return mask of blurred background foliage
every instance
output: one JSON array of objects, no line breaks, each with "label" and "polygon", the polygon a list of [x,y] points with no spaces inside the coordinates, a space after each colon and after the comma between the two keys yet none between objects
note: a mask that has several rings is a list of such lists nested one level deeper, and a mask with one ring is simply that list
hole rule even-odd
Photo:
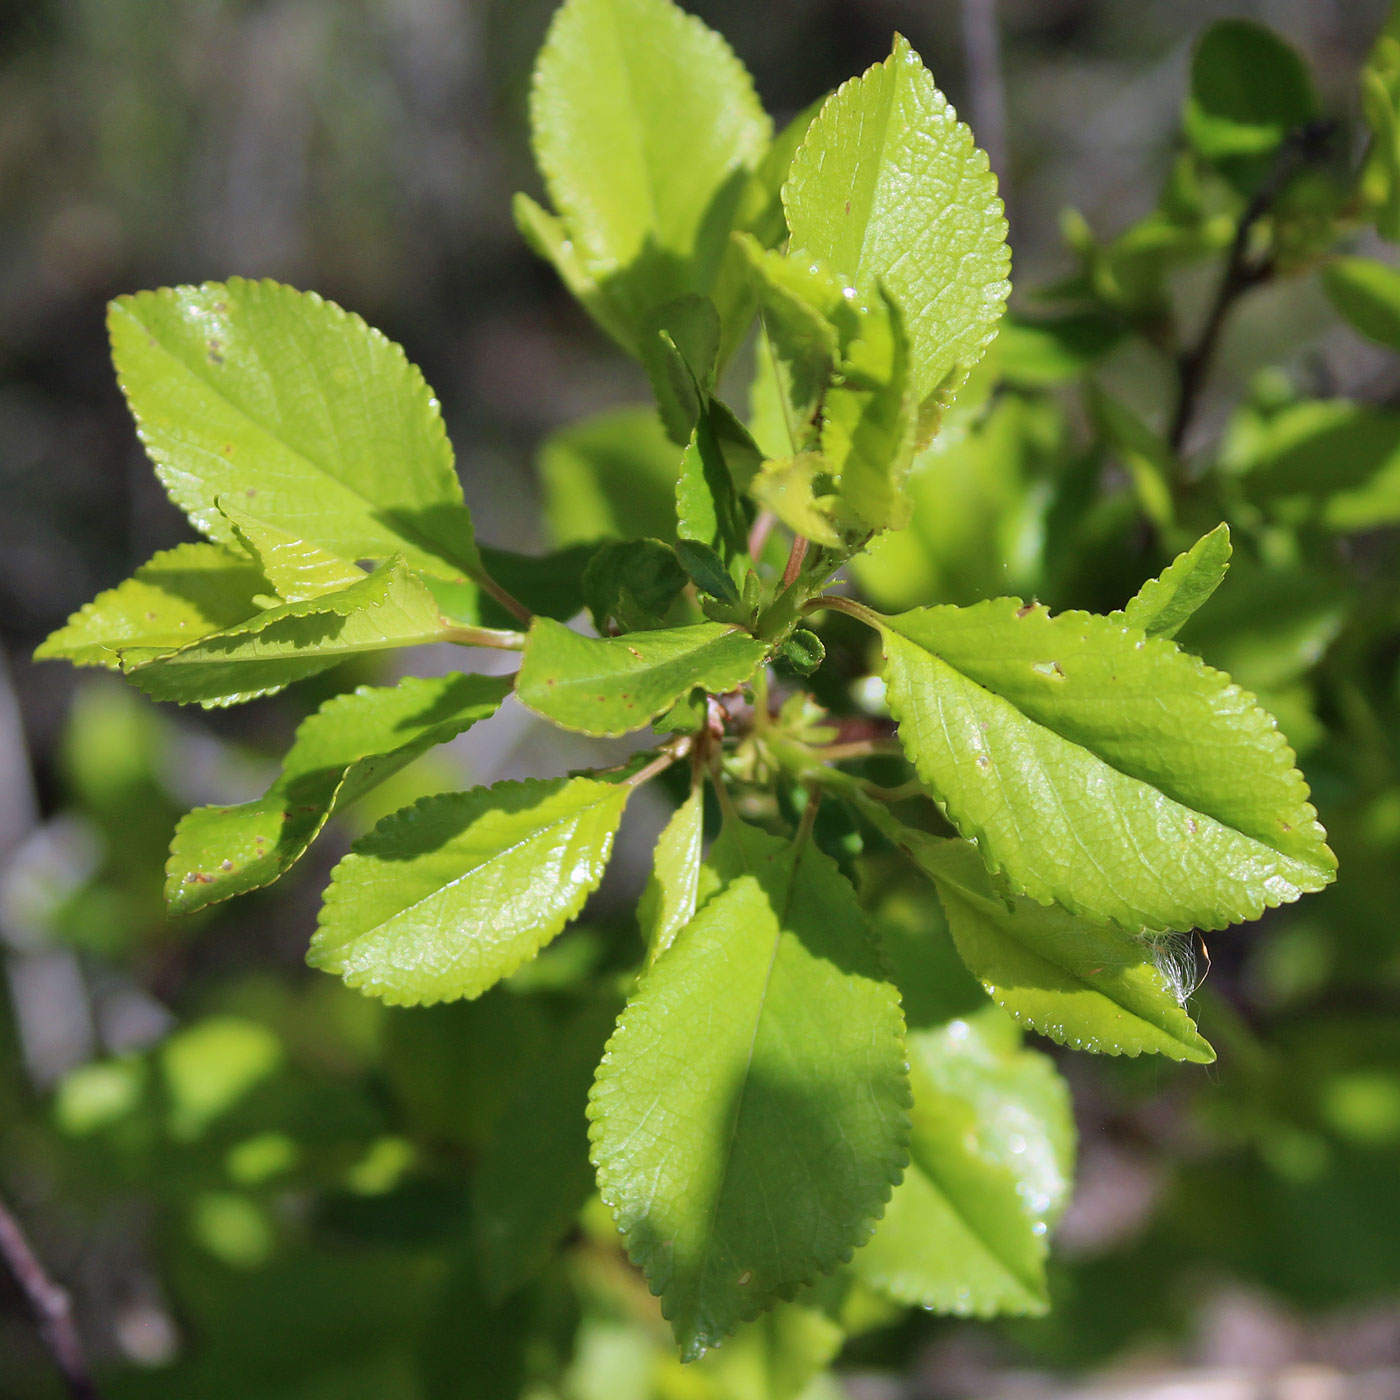
[{"label": "blurred background foliage", "polygon": [[[112,679],[30,662],[31,649],[73,609],[188,532],[141,455],[105,355],[103,303],[119,291],[242,273],[317,288],[400,340],[440,394],[481,536],[514,549],[649,532],[645,476],[665,449],[624,415],[546,440],[578,417],[647,400],[645,380],[594,332],[510,225],[510,193],[537,189],[523,122],[528,76],[553,0],[10,0],[0,11],[0,950],[0,1181],[55,1273],[74,1286],[83,1331],[113,1396],[418,1399],[995,1395],[1005,1374],[1219,1363],[1400,1368],[1400,773],[1400,358],[1400,305],[1387,266],[1330,261],[1340,251],[1391,264],[1400,222],[1400,40],[1381,40],[1383,0],[1002,0],[999,85],[965,41],[989,6],[908,0],[707,0],[690,6],[731,39],[779,122],[907,36],[993,151],[1010,205],[1015,319],[915,477],[916,527],[860,567],[858,585],[892,607],[1009,592],[1107,612],[1201,531],[1229,519],[1237,549],[1228,583],[1180,639],[1262,696],[1298,749],[1343,866],[1334,890],[1213,942],[1193,1008],[1222,1055],[1212,1071],[1060,1054],[1082,1131],[1079,1190],[1058,1236],[1051,1316],[989,1327],[905,1314],[837,1280],[684,1371],[590,1188],[580,1104],[639,940],[624,908],[640,877],[622,863],[580,929],[478,1003],[404,1012],[360,998],[301,962],[328,865],[356,832],[418,794],[581,759],[516,708],[394,778],[282,886],[174,925],[163,916],[160,874],[173,821],[192,804],[253,796],[296,721],[331,693],[381,673],[352,667],[231,715],[158,710]],[[59,1394],[17,1293],[0,1277],[0,1397],[39,1400]],[[543,1170],[559,1209],[548,1221],[512,1217],[510,1180]],[[1304,57],[1236,28],[1192,69],[1193,42],[1225,16],[1267,22]],[[939,920],[932,896],[892,881],[884,922],[919,929]],[[1212,354],[1198,355],[1227,264],[1241,283]],[[840,648],[818,681],[829,704],[851,708],[842,670]],[[845,1380],[810,1379],[834,1357]]]}]

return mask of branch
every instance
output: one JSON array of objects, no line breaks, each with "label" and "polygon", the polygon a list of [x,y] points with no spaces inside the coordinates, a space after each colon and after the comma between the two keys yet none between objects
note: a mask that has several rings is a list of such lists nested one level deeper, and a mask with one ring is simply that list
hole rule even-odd
[{"label": "branch", "polygon": [[0,1199],[0,1254],[27,1298],[36,1320],[40,1335],[65,1383],[72,1400],[100,1400],[73,1318],[71,1299],[68,1293],[48,1277],[15,1218]]},{"label": "branch", "polygon": [[1249,244],[1256,227],[1267,214],[1300,166],[1314,160],[1332,134],[1333,123],[1315,122],[1293,130],[1280,147],[1271,172],[1242,213],[1232,241],[1226,265],[1202,330],[1194,345],[1183,351],[1177,358],[1178,391],[1168,439],[1173,454],[1179,457],[1194,416],[1229,313],[1242,294],[1271,277],[1275,267],[1271,256],[1255,263],[1249,257]]}]

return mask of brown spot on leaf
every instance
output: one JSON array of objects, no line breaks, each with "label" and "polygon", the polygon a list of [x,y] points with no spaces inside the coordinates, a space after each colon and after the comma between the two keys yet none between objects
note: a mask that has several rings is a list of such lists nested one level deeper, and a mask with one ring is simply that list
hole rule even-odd
[{"label": "brown spot on leaf", "polygon": [[209,873],[197,871],[193,871],[186,875],[184,883],[189,884],[209,884],[214,883],[215,877]]},{"label": "brown spot on leaf", "polygon": [[1035,611],[1037,604],[1033,601],[1024,604],[1016,610],[1015,617],[1022,618]]}]

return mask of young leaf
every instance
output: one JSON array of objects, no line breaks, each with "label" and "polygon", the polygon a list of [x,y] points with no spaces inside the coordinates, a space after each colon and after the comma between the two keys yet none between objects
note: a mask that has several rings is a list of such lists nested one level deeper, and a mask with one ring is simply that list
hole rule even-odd
[{"label": "young leaf", "polygon": [[216,504],[222,496],[275,526],[347,560],[380,559],[401,553],[414,568],[450,577],[480,570],[473,534],[436,399],[400,347],[330,301],[268,281],[233,280],[119,297],[110,307],[109,326],[120,381],[158,475],[170,496],[206,535],[232,544],[236,532]]},{"label": "young leaf", "polygon": [[616,1019],[618,1007],[610,996],[584,1005],[570,1017],[511,1096],[476,1171],[473,1212],[481,1275],[488,1297],[499,1302],[538,1273],[561,1242],[593,1189],[586,1107],[594,1072]]},{"label": "young leaf", "polygon": [[696,540],[681,538],[674,545],[676,558],[698,591],[735,607],[741,602],[741,596],[721,557],[711,547]]},{"label": "young leaf", "polygon": [[897,992],[881,977],[880,960],[853,891],[830,860],[807,843],[766,854],[709,900],[664,956],[645,973],[604,1056],[589,1104],[599,1187],[673,1327],[684,1358],[692,1359],[768,1307],[843,1261],[866,1238],[905,1162],[907,1093]]},{"label": "young leaf", "polygon": [[605,544],[593,554],[582,580],[582,592],[597,630],[604,633],[609,619],[615,619],[624,632],[655,628],[662,624],[671,606],[686,586],[687,576],[670,547],[653,538]]},{"label": "young leaf", "polygon": [[696,787],[673,815],[657,841],[652,869],[638,909],[638,917],[647,946],[646,962],[648,966],[668,950],[679,932],[693,919],[698,903],[703,834],[703,789]]},{"label": "young leaf", "polygon": [[821,453],[807,452],[795,456],[767,461],[750,483],[750,494],[793,532],[823,546],[840,549],[842,541],[838,525],[833,516],[835,497],[828,492],[818,497],[815,484],[818,476],[830,480],[830,468]]},{"label": "young leaf", "polygon": [[1149,638],[1109,619],[1076,612],[1057,616],[1014,599],[993,599],[969,608],[933,607],[876,620],[884,639],[889,702],[903,745],[924,782],[993,870],[1004,871],[1016,889],[1041,903],[1057,901],[1077,913],[1138,928],[1216,928],[1249,918],[1331,883],[1336,864],[1285,739],[1252,697],[1165,639]]},{"label": "young leaf", "polygon": [[640,345],[643,365],[651,382],[662,420],[672,441],[684,447],[689,440],[713,387],[721,342],[722,327],[718,311],[710,298],[689,294],[657,308],[646,317]]},{"label": "young leaf", "polygon": [[700,417],[682,458],[675,490],[678,536],[706,545],[728,560],[746,553],[749,518],[739,495],[759,468],[763,456],[747,431],[719,401],[711,399]]},{"label": "young leaf", "polygon": [[262,573],[283,601],[289,603],[302,602],[359,581],[365,577],[363,570],[319,547],[237,508],[236,503],[222,497],[215,503],[233,527],[237,538],[258,563]]},{"label": "young leaf", "polygon": [[120,654],[122,669],[138,687],[153,698],[214,707],[236,704],[274,692],[360,653],[443,640],[449,631],[429,590],[397,559],[347,587],[300,602],[269,609],[238,626],[213,634],[168,654],[143,646],[125,647]]},{"label": "young leaf", "polygon": [[458,674],[434,679],[405,678],[392,688],[364,688],[333,698],[301,724],[277,779],[263,796],[235,807],[199,807],[178,823],[166,869],[165,898],[172,912],[182,914],[274,882],[299,860],[334,811],[353,802],[434,745],[442,743],[493,714],[511,688],[511,678]]},{"label": "young leaf", "polygon": [[1217,590],[1227,571],[1232,550],[1228,524],[1222,523],[1174,560],[1161,576],[1147,581],[1122,612],[1108,615],[1152,636],[1172,638],[1186,622]]},{"label": "young leaf", "polygon": [[536,161],[583,271],[603,292],[611,309],[607,330],[626,327],[623,346],[638,355],[646,318],[654,309],[687,293],[708,293],[721,265],[739,200],[771,137],[771,125],[741,64],[719,36],[667,0],[568,0],[556,14],[536,64],[530,114]]},{"label": "young leaf", "polygon": [[125,647],[139,646],[154,652],[173,652],[199,639],[246,622],[260,610],[254,597],[267,592],[267,583],[257,565],[244,554],[206,543],[190,543],[157,554],[123,583],[98,595],[45,640],[35,652],[36,659],[66,659],[74,664],[120,669],[120,654]]},{"label": "young leaf", "polygon": [[552,540],[558,546],[591,543],[601,539],[651,537],[670,541],[675,535],[675,485],[679,456],[653,410],[628,408],[599,414],[556,432],[541,446],[538,465],[545,498],[545,517]]},{"label": "young leaf", "polygon": [[910,382],[919,410],[919,440],[931,438],[942,409],[988,346],[1009,292],[1005,221],[995,175],[914,51],[898,36],[890,58],[838,89],[812,123],[794,159],[783,196],[792,247],[817,256],[870,294],[881,283],[904,312],[910,347]]},{"label": "young leaf", "polygon": [[311,965],[343,976],[347,984],[398,1006],[476,997],[537,953],[573,918],[602,877],[630,788],[583,778],[512,782],[426,798],[380,822],[334,870],[308,956]]},{"label": "young leaf", "polygon": [[1072,1173],[1074,1132],[1067,1088],[1046,1056],[1023,1049],[999,1012],[990,1009],[910,1037],[911,1085],[914,1098],[910,1166],[870,1244],[856,1254],[852,1268],[859,1279],[900,1302],[964,1316],[1044,1313],[1048,1303],[1044,1277],[1047,1231],[1068,1201]]},{"label": "young leaf", "polygon": [[841,383],[825,396],[821,444],[826,460],[838,480],[837,510],[866,533],[901,528],[908,522],[910,507],[902,489],[915,450],[915,405],[910,400],[909,346],[900,311],[882,288],[862,319],[862,335],[851,345],[841,364]]},{"label": "young leaf", "polygon": [[720,693],[733,689],[750,678],[766,654],[768,644],[737,628],[713,622],[600,639],[584,637],[549,619],[537,618],[528,636],[517,684],[518,699],[542,717],[560,726],[599,736],[617,736],[643,727],[696,685]]},{"label": "young leaf", "polygon": [[1148,943],[1110,924],[1094,923],[1055,906],[1044,907],[1025,897],[1006,898],[998,892],[975,851],[963,841],[941,841],[905,827],[901,844],[935,883],[959,954],[995,1002],[1019,1020],[1059,1043],[1103,1054],[1159,1053],[1178,1061],[1211,1064],[1215,1056],[1156,964]]}]

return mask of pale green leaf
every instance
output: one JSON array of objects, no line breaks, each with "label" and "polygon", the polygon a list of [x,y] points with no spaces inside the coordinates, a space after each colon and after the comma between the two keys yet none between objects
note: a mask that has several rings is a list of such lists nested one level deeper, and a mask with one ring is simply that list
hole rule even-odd
[{"label": "pale green leaf", "polygon": [[1232,551],[1228,524],[1222,523],[1182,554],[1158,577],[1147,581],[1121,613],[1109,614],[1112,618],[1144,631],[1147,635],[1172,638],[1195,612],[1212,596],[1225,577]]},{"label": "pale green leaf", "polygon": [[429,797],[381,821],[334,870],[308,956],[311,965],[343,976],[347,984],[396,1005],[418,1005],[479,995],[537,953],[570,921],[602,878],[630,788],[583,778],[499,783],[491,787]]},{"label": "pale green leaf", "polygon": [[910,1036],[911,1086],[914,1097],[910,1166],[871,1242],[854,1259],[853,1270],[860,1280],[904,1303],[963,1316],[1044,1313],[1048,1304],[1044,1275],[1048,1228],[1067,1202],[1071,1183],[1074,1131],[1067,1088],[1045,1056],[1024,1049],[1000,1012],[990,1009]]},{"label": "pale green leaf", "polygon": [[124,648],[120,655],[122,669],[141,690],[156,699],[215,706],[229,705],[267,695],[361,653],[442,640],[450,633],[428,588],[397,559],[346,587],[297,603],[287,603],[260,613],[240,625],[209,636],[168,654],[141,645]]},{"label": "pale green leaf", "polygon": [[879,956],[852,889],[829,859],[808,844],[776,850],[739,842],[736,851],[768,850],[709,900],[664,956],[645,973],[608,1046],[589,1105],[600,1190],[673,1327],[684,1357],[693,1358],[756,1315],[844,1260],[866,1238],[905,1162],[907,1092],[897,992],[881,975]]},{"label": "pale green leaf", "polygon": [[587,1099],[597,1064],[616,1020],[618,1005],[609,997],[583,1006],[563,1024],[507,1102],[474,1176],[473,1221],[483,1285],[488,1297],[499,1302],[539,1272],[562,1242],[593,1188],[593,1172],[589,1159]]},{"label": "pale green leaf", "polygon": [[530,109],[535,156],[579,270],[605,295],[611,310],[604,329],[627,328],[623,344],[636,355],[648,314],[683,294],[709,293],[726,254],[729,232],[751,173],[767,150],[772,129],[741,63],[718,35],[667,0],[568,0],[556,14],[535,68]]},{"label": "pale green leaf", "polygon": [[840,548],[842,540],[832,513],[835,498],[829,493],[816,496],[816,481],[820,476],[829,480],[829,466],[820,453],[807,452],[791,457],[767,461],[750,483],[750,494],[793,532],[826,547]]},{"label": "pale green leaf", "polygon": [[165,898],[173,913],[186,913],[276,881],[301,857],[334,811],[358,799],[431,747],[444,742],[494,713],[511,688],[511,678],[458,674],[432,679],[405,678],[392,688],[363,687],[329,701],[300,725],[279,777],[261,797],[234,807],[202,806],[187,814],[177,827],[166,872]]},{"label": "pale green leaf", "polygon": [[602,736],[617,736],[643,727],[696,685],[717,694],[732,690],[751,677],[766,655],[767,644],[737,628],[713,622],[604,638],[587,638],[550,619],[537,618],[528,636],[517,684],[517,697],[537,714],[564,728]]},{"label": "pale green leaf", "polygon": [[1334,308],[1360,333],[1391,350],[1400,350],[1400,271],[1375,259],[1343,256],[1328,263],[1322,273],[1323,286]]},{"label": "pale green leaf", "polygon": [[987,864],[1041,904],[1057,901],[1077,913],[1134,928],[1215,928],[1248,919],[1332,882],[1336,865],[1287,742],[1253,697],[1170,642],[1086,613],[1051,614],[1015,599],[993,599],[969,608],[933,607],[876,621],[884,638],[889,703],[904,747],[924,782],[965,837],[976,841]]},{"label": "pale green leaf", "polygon": [[1018,1020],[1060,1043],[1082,1050],[1111,1054],[1159,1053],[1175,1060],[1209,1064],[1216,1056],[1178,1000],[1178,992],[1157,964],[1151,940],[1133,936],[1112,924],[1094,923],[1056,906],[1044,907],[1026,898],[1000,895],[974,850],[962,841],[943,841],[906,829],[901,844],[936,884],[958,952],[995,1001]]},{"label": "pale green leaf", "polygon": [[654,410],[626,408],[595,415],[555,433],[541,446],[538,465],[545,498],[545,517],[553,542],[559,546],[588,543],[605,538],[675,538],[675,485],[681,455],[667,437]]},{"label": "pale green leaf", "polygon": [[652,869],[638,909],[638,917],[647,946],[648,966],[668,950],[680,931],[694,917],[698,904],[703,835],[703,789],[697,785],[673,814],[657,841]]},{"label": "pale green leaf", "polygon": [[276,527],[350,562],[402,554],[413,567],[450,577],[480,569],[471,525],[436,399],[400,347],[330,301],[271,282],[235,279],[121,297],[110,305],[109,326],[119,378],[159,477],[173,500],[209,536],[232,544],[236,532],[216,504],[221,496]]},{"label": "pale green leaf", "polygon": [[843,85],[824,105],[794,158],[783,196],[793,248],[815,255],[870,294],[882,283],[902,310],[910,343],[910,381],[919,409],[919,437],[928,440],[942,410],[990,342],[1009,291],[1005,220],[994,173],[906,40],[897,37],[891,58]]},{"label": "pale green leaf", "polygon": [[365,572],[354,564],[240,509],[225,497],[215,503],[233,527],[238,540],[257,562],[264,576],[285,603],[301,602],[360,581]]},{"label": "pale green leaf", "polygon": [[865,533],[901,528],[908,523],[910,507],[903,487],[915,449],[915,405],[910,398],[909,346],[899,308],[882,289],[862,316],[862,334],[851,344],[840,365],[841,381],[826,394],[821,439],[822,451],[837,480],[837,510]]},{"label": "pale green leaf", "polygon": [[36,659],[65,659],[76,665],[94,665],[119,670],[121,649],[137,645],[158,652],[173,652],[198,639],[243,623],[260,610],[255,598],[266,592],[267,583],[256,564],[244,554],[206,543],[192,543],[158,553],[127,580],[88,603],[42,643],[35,653]]}]

